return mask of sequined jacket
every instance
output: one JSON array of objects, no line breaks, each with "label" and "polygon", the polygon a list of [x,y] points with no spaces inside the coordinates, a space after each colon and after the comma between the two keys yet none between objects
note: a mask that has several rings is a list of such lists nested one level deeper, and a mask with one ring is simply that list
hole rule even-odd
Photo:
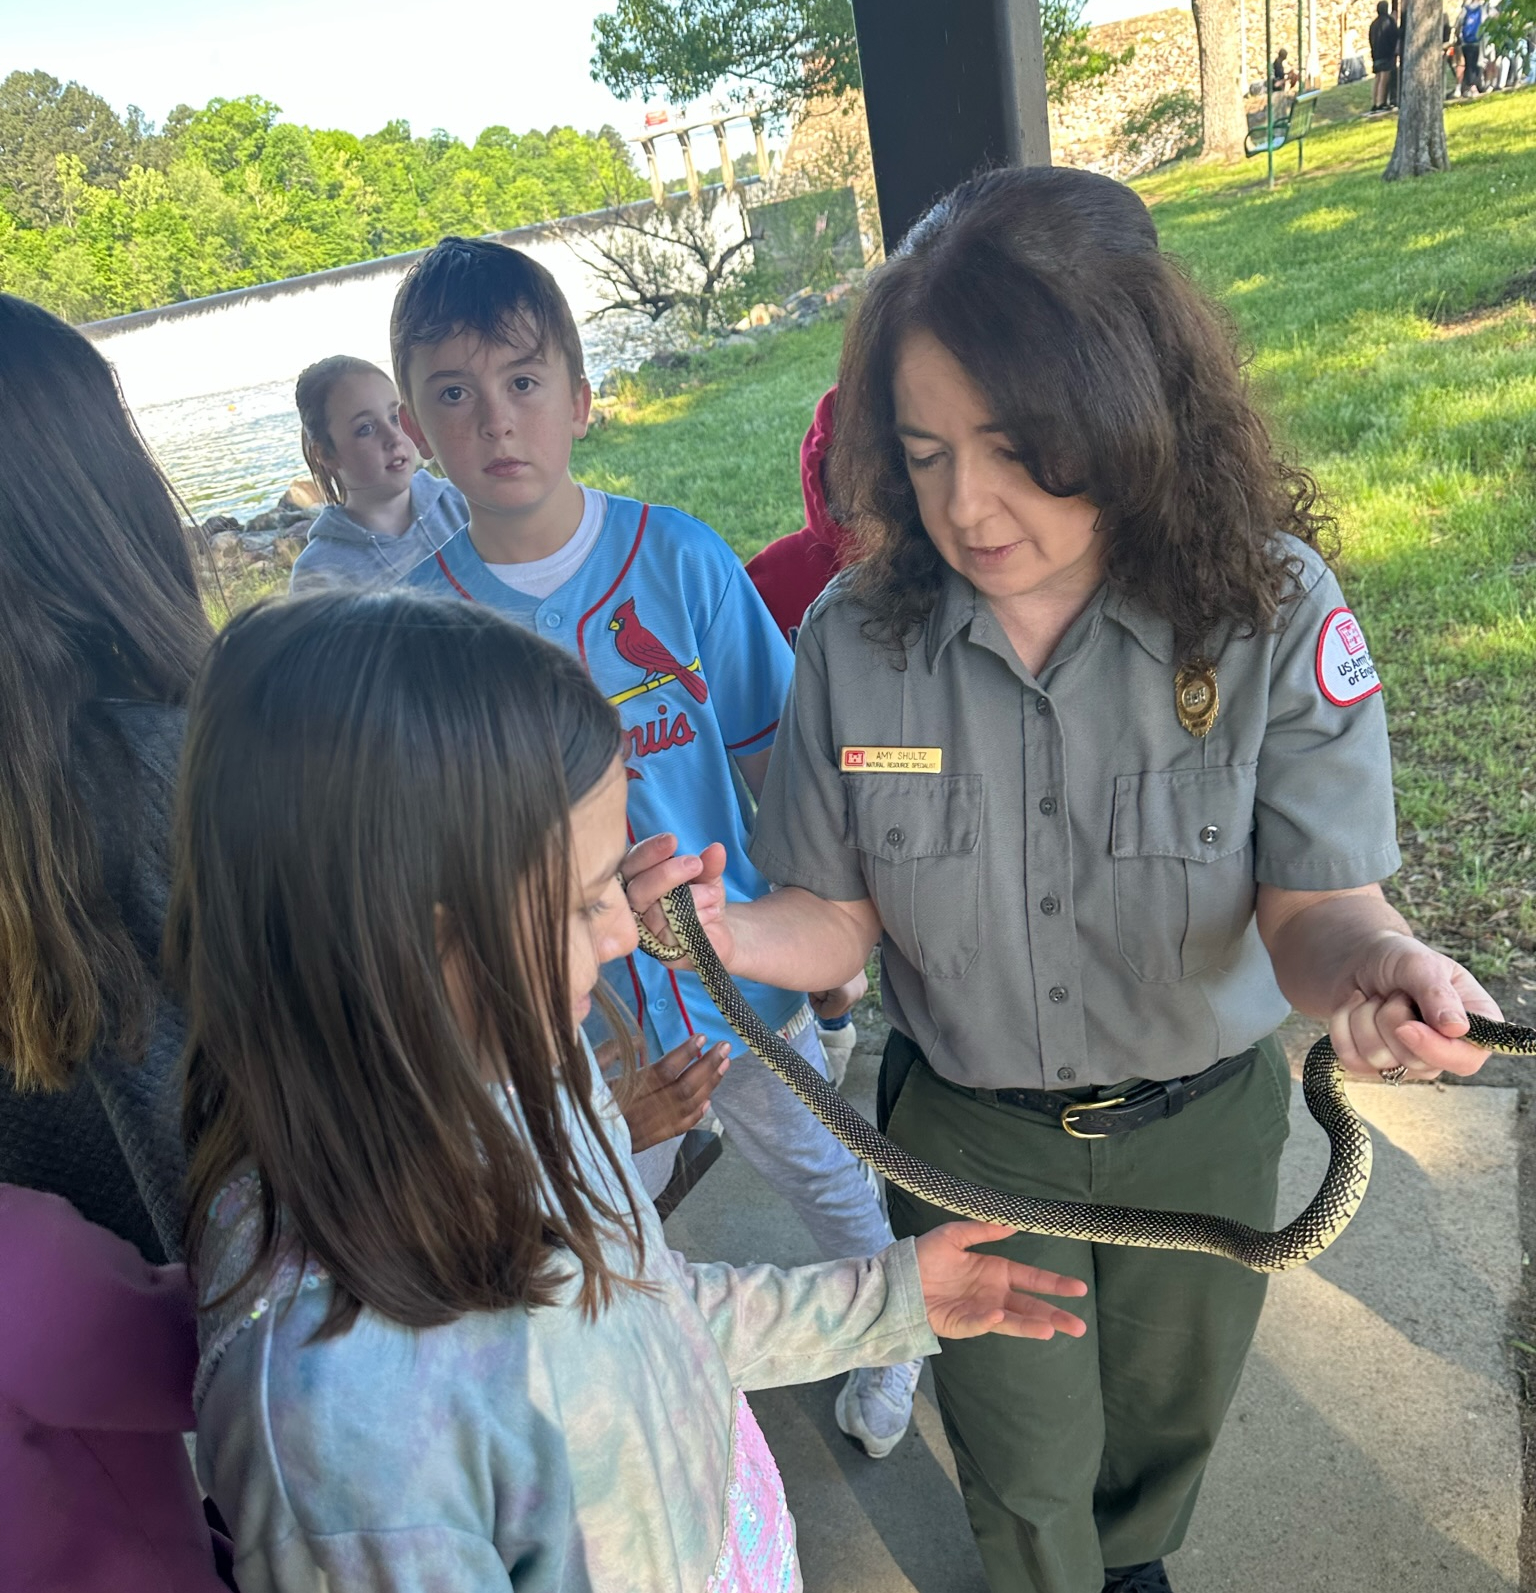
[{"label": "sequined jacket", "polygon": [[[327,1586],[353,1593],[421,1593],[514,1585],[519,1593],[785,1593],[800,1586],[793,1531],[774,1466],[740,1391],[822,1379],[858,1365],[889,1364],[934,1352],[911,1240],[871,1257],[791,1270],[691,1263],[669,1250],[653,1208],[644,1206],[647,1293],[628,1287],[592,1322],[574,1307],[574,1286],[549,1308],[472,1314],[444,1327],[412,1332],[367,1311],[344,1337],[308,1342],[327,1307],[330,1283],[317,1267],[285,1263],[203,1318],[198,1389],[198,1474],[236,1535],[236,1577],[244,1593],[300,1593]],[[220,1195],[199,1269],[202,1298],[214,1297],[243,1270],[257,1236],[253,1176]],[[606,1129],[627,1157],[627,1130],[603,1088]],[[595,1145],[572,1123],[594,1177],[613,1187]],[[615,1244],[615,1268],[630,1271],[634,1260]]]}]

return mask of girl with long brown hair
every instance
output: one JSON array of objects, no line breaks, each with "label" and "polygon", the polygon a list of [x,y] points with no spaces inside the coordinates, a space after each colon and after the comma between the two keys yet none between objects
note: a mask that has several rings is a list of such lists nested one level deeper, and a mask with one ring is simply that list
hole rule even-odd
[{"label": "girl with long brown hair", "polygon": [[203,1315],[197,1463],[236,1540],[236,1576],[244,1592],[524,1586],[626,1593],[798,1586],[791,1525],[774,1467],[740,1391],[929,1352],[942,1335],[1080,1332],[1076,1318],[1019,1290],[1077,1294],[1074,1281],[968,1251],[1005,1230],[957,1223],[876,1256],[793,1271],[687,1264],[671,1253],[628,1157],[628,1135],[581,1034],[603,963],[636,948],[618,872],[627,851],[619,718],[576,659],[482,607],[378,593],[308,598],[244,614],[221,635],[191,704],[167,951],[187,998],[191,1231]]},{"label": "girl with long brown hair", "polygon": [[[879,944],[890,1036],[882,1070],[882,1115],[895,1142],[937,1165],[1024,1195],[1212,1213],[1270,1228],[1291,1079],[1273,1032],[1292,1006],[1327,1021],[1344,1065],[1373,1078],[1475,1071],[1487,1055],[1462,1041],[1468,1011],[1498,1013],[1471,975],[1414,939],[1378,884],[1398,866],[1385,716],[1366,639],[1320,549],[1330,531],[1310,478],[1281,459],[1247,389],[1229,325],[1160,249],[1153,219],[1131,189],[1089,172],[1034,168],[978,176],[935,206],[872,278],[845,340],[828,485],[834,512],[858,535],[862,555],[808,614],[750,854],[780,891],[725,908],[715,858],[667,860],[662,842],[631,859],[631,902],[647,910],[667,885],[698,877],[702,913],[732,971],[775,984],[843,979]],[[986,1574],[995,1593],[1163,1593],[1263,1303],[1264,1280],[1223,1260],[1018,1235],[1006,1254],[1092,1279],[1087,1342],[1023,1347],[978,1339],[935,1362],[936,1385]],[[900,1191],[889,1191],[895,1232],[927,1232],[943,1215]]]}]

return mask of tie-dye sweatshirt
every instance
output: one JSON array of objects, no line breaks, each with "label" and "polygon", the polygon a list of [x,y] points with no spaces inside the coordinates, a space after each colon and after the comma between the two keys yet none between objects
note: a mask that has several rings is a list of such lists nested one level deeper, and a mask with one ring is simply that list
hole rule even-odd
[{"label": "tie-dye sweatshirt", "polygon": [[[574,1283],[548,1308],[470,1314],[447,1326],[411,1331],[366,1310],[348,1334],[308,1343],[327,1309],[330,1284],[321,1270],[286,1262],[202,1317],[197,1458],[199,1475],[236,1535],[236,1576],[243,1593],[463,1593],[512,1585],[521,1593],[785,1593],[802,1585],[778,1473],[740,1391],[818,1380],[860,1365],[891,1364],[935,1352],[910,1239],[871,1257],[788,1270],[691,1263],[668,1249],[653,1208],[643,1203],[648,1292],[626,1286],[593,1322],[576,1309]],[[259,1236],[252,1175],[220,1195],[199,1266],[201,1296],[210,1300],[242,1272]],[[593,1176],[612,1191],[614,1178],[575,1118],[572,1128]],[[606,1129],[626,1158],[629,1136],[605,1088],[599,1085]],[[630,1274],[634,1259],[615,1240],[614,1269]]]}]

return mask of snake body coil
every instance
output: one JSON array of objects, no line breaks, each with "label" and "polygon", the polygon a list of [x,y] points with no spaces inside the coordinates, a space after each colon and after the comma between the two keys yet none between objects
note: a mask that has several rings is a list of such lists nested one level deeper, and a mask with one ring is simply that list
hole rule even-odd
[{"label": "snake body coil", "polygon": [[[1370,1134],[1344,1093],[1342,1069],[1326,1034],[1309,1051],[1303,1068],[1303,1099],[1331,1145],[1328,1169],[1316,1195],[1297,1217],[1277,1231],[1262,1231],[1217,1216],[1038,1199],[994,1190],[962,1179],[911,1156],[857,1113],[834,1087],[759,1019],[725,970],[697,919],[690,891],[679,888],[661,902],[675,945],[666,946],[640,924],[641,945],[649,954],[667,963],[689,958],[712,1000],[743,1041],[850,1151],[892,1183],[932,1205],[961,1216],[1043,1235],[1133,1247],[1190,1251],[1224,1257],[1263,1274],[1286,1271],[1315,1259],[1337,1238],[1358,1210],[1369,1180],[1372,1157]],[[1536,1031],[1472,1015],[1467,1040],[1488,1049],[1536,1056]]]}]

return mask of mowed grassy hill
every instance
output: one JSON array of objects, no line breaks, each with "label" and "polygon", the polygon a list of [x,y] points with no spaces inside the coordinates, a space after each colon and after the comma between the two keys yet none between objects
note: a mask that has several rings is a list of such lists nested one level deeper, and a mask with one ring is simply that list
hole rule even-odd
[{"label": "mowed grassy hill", "polygon": [[[1307,170],[1298,180],[1289,151],[1277,158],[1281,181],[1267,192],[1259,159],[1238,167],[1176,166],[1140,183],[1169,249],[1232,313],[1252,360],[1253,379],[1290,454],[1317,474],[1340,521],[1343,579],[1382,674],[1394,743],[1405,867],[1391,888],[1417,926],[1487,977],[1536,974],[1536,712],[1536,207],[1536,90],[1446,107],[1453,170],[1415,183],[1383,183],[1393,123],[1342,121],[1320,128],[1307,144]],[[683,506],[718,528],[744,556],[800,523],[798,444],[817,397],[834,378],[841,326],[826,323],[713,354],[687,372],[652,376],[629,384],[610,420],[576,451],[576,470],[593,484]],[[1353,107],[1359,91],[1327,96],[1336,112]]]}]

